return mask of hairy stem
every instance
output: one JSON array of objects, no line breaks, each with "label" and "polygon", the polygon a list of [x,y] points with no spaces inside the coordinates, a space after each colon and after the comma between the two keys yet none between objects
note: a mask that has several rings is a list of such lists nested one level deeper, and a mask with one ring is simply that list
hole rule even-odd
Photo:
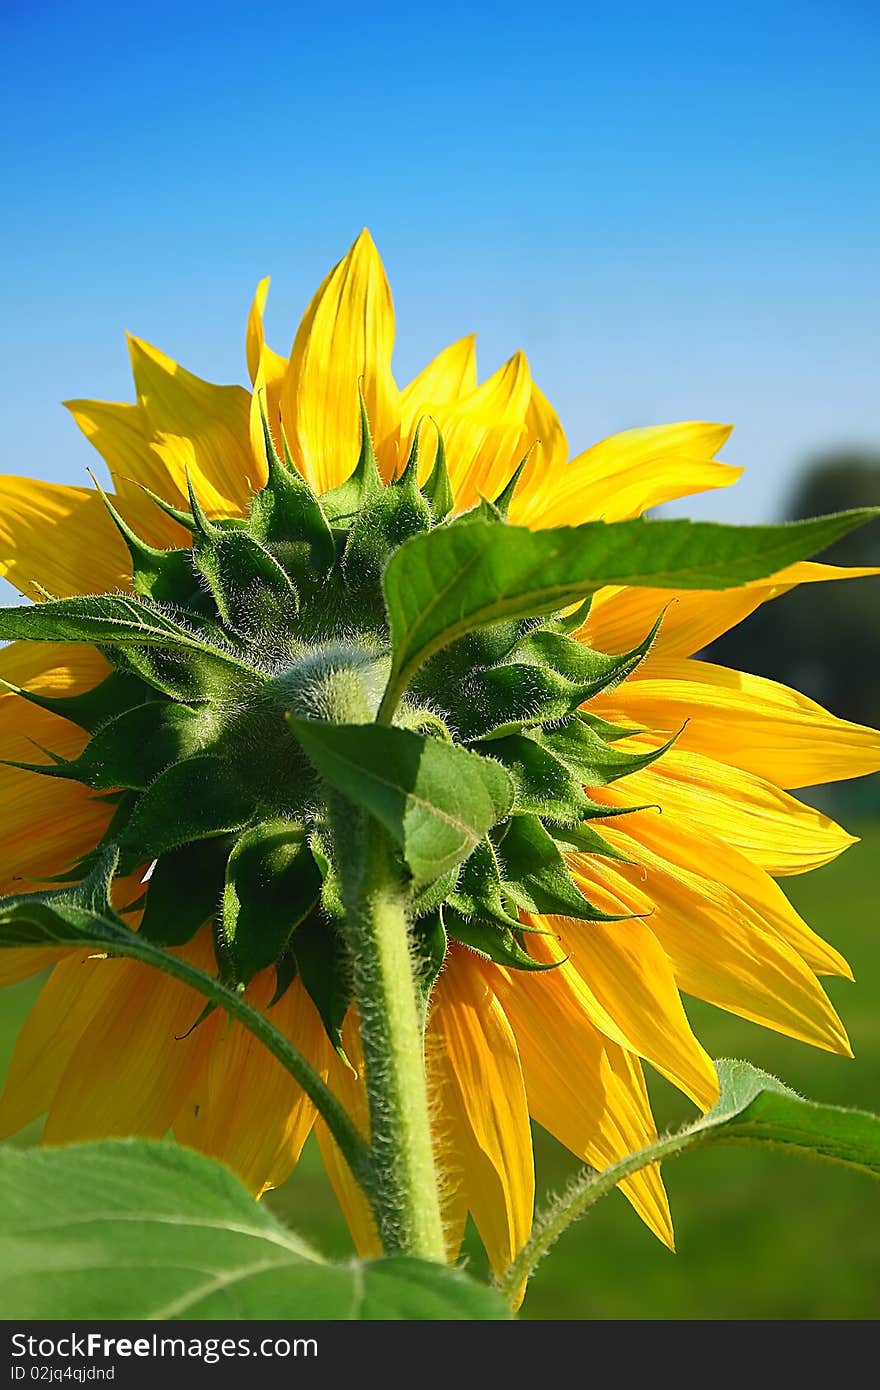
[{"label": "hairy stem", "polygon": [[346,912],[346,930],[353,968],[354,991],[359,1011],[370,1119],[372,1178],[370,1194],[385,1252],[400,1251],[443,1262],[446,1257],[430,1122],[425,1070],[422,1016],[410,943],[408,890],[388,837],[378,823],[339,799],[333,801],[333,828]]},{"label": "hairy stem", "polygon": [[530,1238],[518,1253],[499,1281],[499,1289],[511,1303],[515,1303],[523,1286],[539,1263],[569,1226],[603,1197],[615,1189],[620,1182],[643,1168],[696,1146],[703,1141],[694,1135],[703,1125],[699,1119],[692,1125],[652,1144],[645,1149],[630,1155],[601,1172],[585,1168],[566,1191],[536,1218]]}]

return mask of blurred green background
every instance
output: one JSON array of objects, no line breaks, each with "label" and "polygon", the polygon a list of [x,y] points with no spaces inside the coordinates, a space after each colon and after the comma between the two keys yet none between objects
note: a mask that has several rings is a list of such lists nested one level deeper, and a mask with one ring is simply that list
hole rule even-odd
[{"label": "blurred green background", "polygon": [[[522,1316],[537,1319],[869,1319],[880,1315],[880,1183],[841,1167],[749,1149],[720,1149],[686,1156],[667,1166],[666,1177],[676,1223],[678,1254],[669,1254],[642,1226],[625,1201],[615,1193],[563,1238],[532,1282]],[[848,954],[858,982],[830,981],[829,990],[849,1027],[856,1061],[832,1057],[696,1003],[689,1009],[697,1031],[712,1055],[745,1056],[812,1097],[880,1110],[880,934],[876,931],[877,865],[880,854],[880,818],[849,827],[864,838],[836,863],[802,878],[786,880],[794,903],[816,929]],[[291,1181],[266,1199],[283,1218],[326,1251],[344,1256],[350,1249],[347,1233],[312,1143]],[[6,992],[0,1023],[0,1068],[5,1069],[15,1036],[39,984],[29,982]],[[536,1137],[539,1190],[558,1190],[577,1166],[559,1146],[539,1131]],[[690,1107],[659,1079],[652,1088],[661,1127],[686,1119]],[[471,1231],[467,1246],[473,1272],[483,1271],[484,1261]],[[34,1143],[38,1132],[32,1128],[19,1142]]]}]

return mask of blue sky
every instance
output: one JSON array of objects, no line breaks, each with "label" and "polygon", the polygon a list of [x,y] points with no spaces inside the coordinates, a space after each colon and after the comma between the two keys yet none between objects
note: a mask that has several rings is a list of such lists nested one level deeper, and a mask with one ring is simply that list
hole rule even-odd
[{"label": "blue sky", "polygon": [[5,1],[0,27],[9,67],[2,96],[4,214],[0,228],[5,275],[0,409],[4,470],[81,483],[92,453],[57,402],[66,397],[132,398],[123,333],[130,328],[210,379],[242,380],[244,319],[257,279],[270,272],[269,341],[286,351],[311,290],[366,223],[374,233],[392,280],[398,317],[397,376],[402,381],[451,338],[476,328],[484,374],[520,345],[578,447],[626,426],[686,418],[729,419],[738,427],[724,457],[749,469],[736,491],[687,506],[693,514],[755,521],[775,514],[803,457],[836,444],[880,444],[876,405],[878,342],[878,16],[872,3],[701,4],[364,6],[151,4],[131,7]]}]

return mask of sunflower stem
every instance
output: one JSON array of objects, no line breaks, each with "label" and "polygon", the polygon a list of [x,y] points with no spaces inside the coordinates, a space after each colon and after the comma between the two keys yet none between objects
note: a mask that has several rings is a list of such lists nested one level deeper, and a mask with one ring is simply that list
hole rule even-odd
[{"label": "sunflower stem", "polygon": [[628,1156],[600,1172],[590,1168],[584,1168],[567,1189],[536,1217],[530,1237],[498,1281],[499,1292],[515,1307],[519,1304],[523,1287],[537,1266],[568,1227],[587,1213],[600,1199],[614,1190],[622,1180],[653,1164],[709,1141],[711,1135],[707,1132],[705,1139],[698,1133],[702,1126],[702,1118],[692,1124]]},{"label": "sunflower stem", "polygon": [[431,1130],[425,1067],[423,1023],[410,940],[409,890],[388,836],[377,822],[338,798],[330,803],[346,914],[346,931],[352,960],[354,993],[359,1012],[370,1120],[370,1149],[373,1172],[369,1192],[385,1253],[402,1252],[444,1262],[445,1247]]}]

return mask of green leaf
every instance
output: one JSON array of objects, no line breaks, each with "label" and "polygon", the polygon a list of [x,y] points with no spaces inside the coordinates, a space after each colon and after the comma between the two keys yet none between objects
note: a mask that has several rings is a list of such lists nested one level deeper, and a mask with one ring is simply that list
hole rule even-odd
[{"label": "green leaf", "polygon": [[441,910],[437,908],[417,923],[413,931],[415,968],[423,1002],[427,1004],[432,990],[442,968],[448,948],[448,939]]},{"label": "green leaf", "polygon": [[510,1315],[499,1295],[454,1269],[404,1257],[330,1264],[274,1218],[226,1168],[189,1150],[156,1141],[112,1140],[55,1149],[0,1151],[0,1297],[6,1318],[99,1322],[105,1320],[426,1320],[503,1319]]},{"label": "green leaf", "polygon": [[498,763],[438,739],[394,727],[375,725],[337,725],[287,716],[303,748],[321,776],[341,794],[378,820],[399,845],[417,884],[430,882],[467,858],[489,829],[508,813],[514,797],[509,774]]},{"label": "green leaf", "polygon": [[256,807],[228,763],[214,755],[200,755],[171,766],[161,773],[141,796],[119,838],[121,848],[141,851],[145,857],[157,857],[188,842],[239,830],[251,819]]},{"label": "green leaf", "polygon": [[393,643],[393,665],[382,716],[388,718],[415,671],[435,652],[472,629],[500,619],[550,614],[581,600],[603,585],[637,585],[668,588],[711,589],[735,586],[762,577],[819,551],[878,513],[865,509],[780,526],[734,527],[682,520],[601,522],[536,531],[482,519],[450,524],[406,541],[390,559],[382,581]]},{"label": "green leaf", "polygon": [[762,1143],[783,1152],[798,1153],[835,1162],[880,1178],[880,1115],[806,1100],[771,1076],[743,1061],[724,1059],[716,1063],[721,1095],[715,1107],[695,1122],[598,1172],[587,1168],[550,1209],[538,1215],[530,1238],[500,1280],[501,1291],[513,1299],[525,1280],[562,1233],[623,1180],[646,1167],[713,1143]]},{"label": "green leaf", "polygon": [[99,646],[130,648],[159,647],[196,653],[215,662],[251,671],[232,650],[214,645],[193,628],[177,621],[148,599],[135,596],[100,594],[53,600],[44,603],[0,609],[0,640],[22,640],[87,643]]},{"label": "green leaf", "polygon": [[530,815],[513,815],[501,845],[501,856],[506,866],[503,881],[504,889],[518,906],[529,912],[562,916],[587,921],[620,921],[626,918],[609,915],[592,906],[572,881],[563,857],[553,839],[537,817]]},{"label": "green leaf", "polygon": [[184,944],[219,911],[225,879],[226,864],[233,842],[228,835],[193,842],[164,854],[158,860],[148,883],[145,907],[139,934],[160,945],[171,946]]},{"label": "green leaf", "polygon": [[282,955],[294,930],[316,904],[321,890],[321,873],[310,852],[304,826],[295,822],[272,820],[263,822],[245,831],[234,846],[228,860],[222,910],[221,937],[224,956],[229,960],[236,983],[248,983],[259,970],[275,963]]}]

